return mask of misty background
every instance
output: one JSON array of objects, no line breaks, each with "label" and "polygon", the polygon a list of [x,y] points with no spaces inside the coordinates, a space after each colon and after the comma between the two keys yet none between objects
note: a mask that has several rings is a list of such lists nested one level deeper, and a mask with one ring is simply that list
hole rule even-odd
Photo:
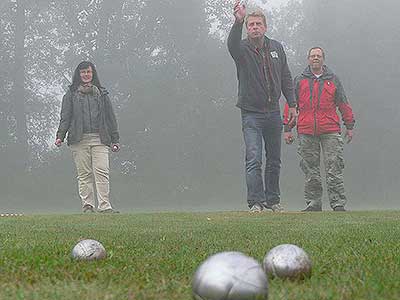
[{"label": "misty background", "polygon": [[[111,200],[116,208],[124,212],[163,210],[242,210],[247,208],[244,169],[244,150],[239,109],[235,107],[237,91],[236,69],[226,47],[226,37],[233,22],[232,9],[234,1],[210,0],[35,0],[0,0],[0,212],[80,212],[74,163],[69,149],[65,144],[59,150],[53,145],[58,124],[61,101],[76,66],[82,60],[91,60],[97,67],[101,82],[109,91],[119,123],[122,149],[118,154],[111,154]],[[397,209],[399,205],[399,158],[397,152],[399,145],[399,63],[400,29],[398,15],[400,4],[395,0],[370,1],[360,0],[339,0],[273,1],[246,1],[250,7],[261,6],[268,15],[268,36],[284,43],[293,77],[305,69],[307,50],[313,46],[322,46],[326,51],[326,63],[341,79],[356,117],[355,136],[351,144],[345,146],[345,183],[349,209]],[[283,145],[281,183],[282,203],[287,210],[303,209],[303,175],[300,171],[296,145]],[[329,207],[324,189],[324,209]]]}]

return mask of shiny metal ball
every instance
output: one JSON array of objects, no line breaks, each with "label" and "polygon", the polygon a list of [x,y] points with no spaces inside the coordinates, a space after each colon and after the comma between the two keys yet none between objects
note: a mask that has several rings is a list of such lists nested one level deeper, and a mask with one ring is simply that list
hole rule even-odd
[{"label": "shiny metal ball", "polygon": [[77,260],[97,260],[102,259],[106,257],[106,251],[103,245],[99,242],[95,240],[87,239],[86,240],[82,240],[76,244],[72,251],[72,257]]},{"label": "shiny metal ball", "polygon": [[263,300],[268,299],[268,280],[260,264],[254,259],[239,252],[222,252],[212,256],[207,259],[199,266],[194,275],[192,281],[192,286],[193,296],[195,300],[218,300],[222,299],[227,300]]},{"label": "shiny metal ball", "polygon": [[279,278],[292,280],[303,279],[311,276],[312,267],[312,263],[309,257],[305,251],[301,248],[295,245],[289,244],[282,244],[270,250],[265,257],[263,261],[263,267],[266,273],[270,277],[279,277]]}]

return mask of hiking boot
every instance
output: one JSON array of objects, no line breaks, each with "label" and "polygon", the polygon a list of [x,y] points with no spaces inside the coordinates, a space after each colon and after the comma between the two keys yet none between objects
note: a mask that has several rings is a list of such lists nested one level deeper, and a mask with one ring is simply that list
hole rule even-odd
[{"label": "hiking boot", "polygon": [[333,208],[334,211],[338,211],[341,212],[339,211],[343,212],[346,211],[344,207],[345,206],[337,206]]},{"label": "hiking boot", "polygon": [[320,207],[307,206],[305,209],[301,210],[303,212],[321,212],[322,210],[322,208]]},{"label": "hiking boot", "polygon": [[249,212],[253,213],[257,213],[262,212],[263,208],[260,204],[256,203],[250,208],[249,207]]},{"label": "hiking boot", "polygon": [[95,213],[94,207],[88,204],[84,206],[83,207],[83,213]]},{"label": "hiking boot", "polygon": [[120,212],[114,209],[110,208],[107,209],[98,211],[101,213],[108,214],[115,214],[120,213]]}]

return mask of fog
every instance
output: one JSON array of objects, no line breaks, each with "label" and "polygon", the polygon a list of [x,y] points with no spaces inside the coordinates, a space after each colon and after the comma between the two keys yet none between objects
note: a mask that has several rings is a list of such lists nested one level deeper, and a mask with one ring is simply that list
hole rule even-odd
[{"label": "fog", "polygon": [[[44,0],[1,0],[0,9],[0,212],[47,213],[72,213],[80,211],[75,170],[70,149],[65,145],[59,149],[54,146],[55,134],[58,124],[62,96],[67,89],[74,69],[81,60],[92,60],[97,67],[101,83],[109,90],[119,124],[122,150],[111,156],[111,201],[121,212],[246,210],[246,194],[244,170],[244,149],[239,110],[235,107],[237,91],[236,69],[226,47],[226,37],[233,22],[232,7],[234,1],[210,0],[178,0],[158,1],[136,0],[70,0],[66,1]],[[326,49],[326,63],[341,79],[356,118],[353,143],[345,146],[345,185],[349,210],[398,209],[399,159],[396,151],[400,144],[398,84],[400,77],[400,54],[395,46],[400,44],[400,31],[397,14],[400,4],[394,0],[383,0],[378,3],[360,0],[260,1],[247,1],[250,8],[261,6],[268,14],[268,35],[284,43],[293,77],[305,68],[307,48],[318,45]],[[304,207],[303,192],[304,179],[299,167],[296,143],[290,146],[282,145],[281,201],[286,210],[298,210]],[[324,185],[324,208],[329,208]]]}]

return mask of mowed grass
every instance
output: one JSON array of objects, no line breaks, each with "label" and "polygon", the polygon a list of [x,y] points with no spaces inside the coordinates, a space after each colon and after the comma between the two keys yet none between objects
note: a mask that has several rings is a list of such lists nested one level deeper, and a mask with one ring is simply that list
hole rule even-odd
[{"label": "mowed grass", "polygon": [[[262,262],[266,252],[275,246],[284,243],[298,244],[307,251],[313,262],[313,273],[311,278],[301,282],[289,282],[275,279],[269,281],[270,288],[269,299],[400,299],[400,212],[295,213],[272,214],[266,213],[251,215],[246,212],[207,213],[162,213],[106,215],[64,215],[28,216],[0,219],[0,299],[136,299],[178,300],[191,299],[191,278],[198,265],[209,256],[221,251],[240,251]],[[108,256],[104,261],[78,262],[71,259],[71,249],[82,238],[96,239],[105,246]]]}]

